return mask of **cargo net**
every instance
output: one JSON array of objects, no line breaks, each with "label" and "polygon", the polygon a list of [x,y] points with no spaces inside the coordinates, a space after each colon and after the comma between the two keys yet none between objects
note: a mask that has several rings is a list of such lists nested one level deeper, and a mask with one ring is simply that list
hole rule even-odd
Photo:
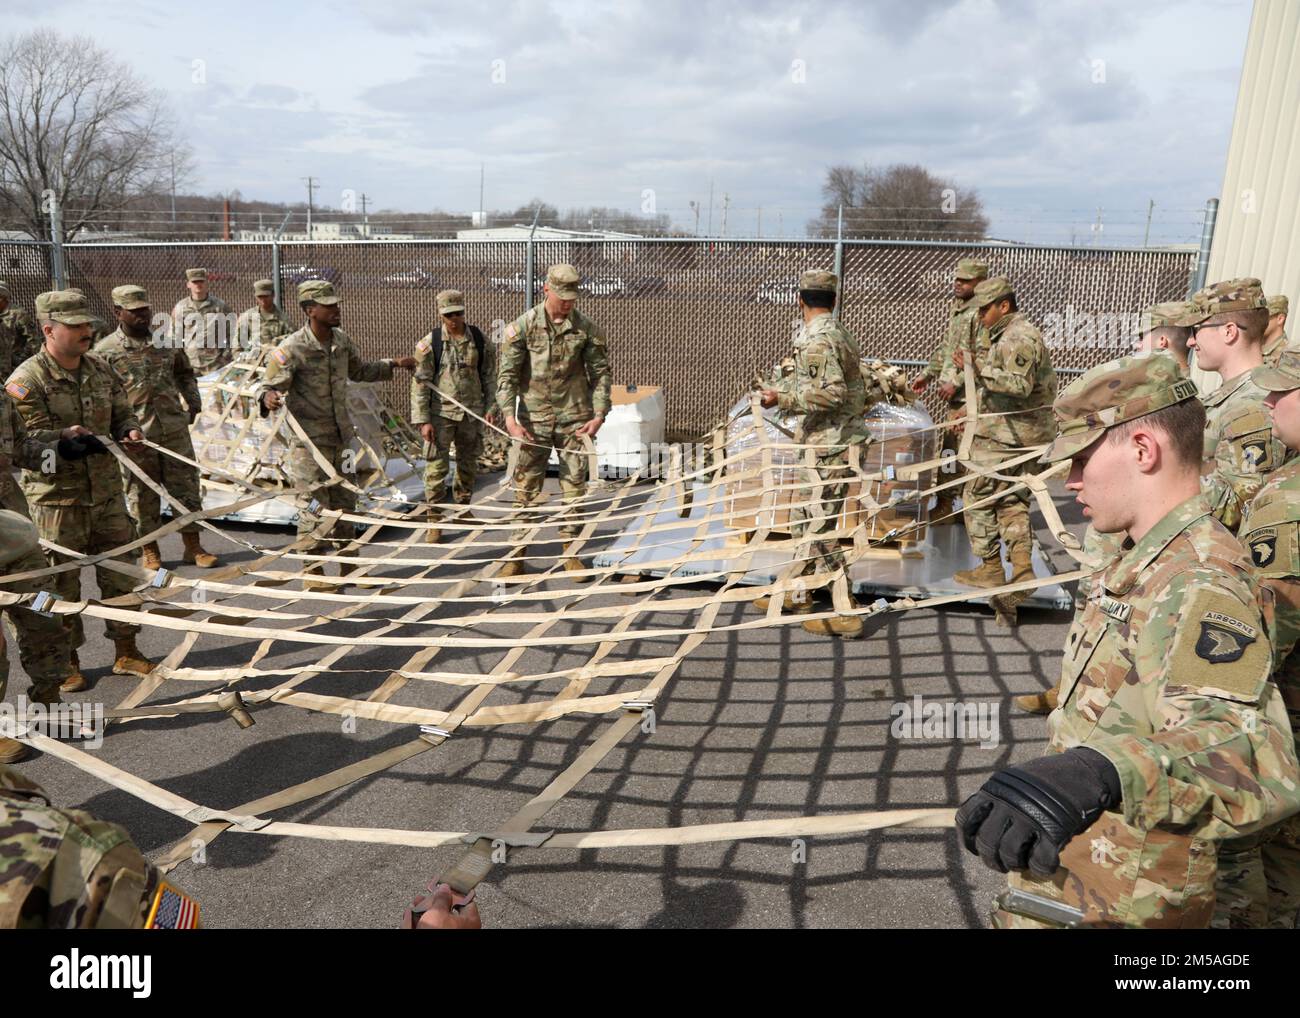
[{"label": "cargo net", "polygon": [[[380,753],[230,809],[212,809],[18,723],[26,742],[196,826],[158,859],[168,871],[225,831],[425,847],[462,845],[459,860],[439,877],[464,893],[489,874],[496,848],[535,850],[650,846],[856,833],[889,827],[950,827],[953,807],[888,809],[662,828],[549,832],[537,826],[545,815],[648,717],[682,662],[709,638],[845,615],[871,616],[1022,592],[1087,576],[1091,566],[1058,516],[1045,484],[1067,464],[1004,479],[1028,488],[1054,537],[1085,569],[957,595],[856,604],[843,570],[810,572],[810,538],[837,539],[848,564],[888,543],[906,547],[928,523],[915,507],[965,481],[943,475],[940,434],[955,428],[958,460],[973,474],[993,474],[1038,458],[1042,448],[1018,450],[1001,464],[974,463],[969,456],[978,415],[933,425],[900,392],[877,391],[869,423],[875,440],[850,449],[851,505],[823,516],[816,452],[751,393],[711,433],[707,463],[687,463],[681,455],[620,480],[589,480],[583,499],[565,504],[552,497],[515,512],[509,472],[462,516],[465,506],[406,502],[378,463],[415,470],[415,433],[365,397],[352,404],[363,450],[354,483],[317,455],[325,480],[311,487],[292,487],[276,450],[303,430],[286,410],[262,420],[253,404],[259,365],[233,364],[207,389],[196,454],[208,489],[229,495],[221,504],[190,513],[108,441],[122,466],[158,492],[175,517],[157,531],[102,556],[80,557],[14,580],[100,563],[137,581],[135,592],[112,600],[52,603],[47,610],[161,627],[178,638],[173,650],[106,717],[110,726],[217,711],[245,727],[263,710],[290,707],[407,727],[412,737]],[[541,726],[571,716],[608,719],[601,732],[516,813],[485,830],[406,830],[282,822],[269,814],[324,795],[435,749],[455,735],[512,725]],[[314,511],[311,531],[283,547],[262,547],[212,521],[271,499],[291,501],[304,513],[327,484],[349,486],[370,505],[366,512]],[[194,523],[251,555],[251,560],[193,578],[111,559]],[[829,589],[831,610],[806,614],[782,613],[785,593]],[[685,572],[690,563],[720,558],[703,547],[722,519],[730,547],[717,573]],[[775,581],[756,587],[743,581],[759,549],[783,555]],[[243,663],[213,668],[195,663],[217,638],[242,650]],[[398,667],[375,669],[358,660],[373,648],[390,648],[405,658]],[[771,594],[767,611],[722,623],[723,610]],[[592,561],[613,530],[629,541],[608,565]],[[561,555],[537,553],[562,527],[578,528]],[[785,527],[794,508],[808,515],[810,533],[795,537]],[[502,576],[505,565],[524,549],[525,573]],[[332,563],[353,568],[345,576],[304,572]],[[330,537],[340,519],[356,526],[351,540]],[[579,450],[597,479],[594,445],[588,439]],[[0,604],[30,603],[38,595],[2,593]],[[974,378],[967,366],[967,406],[976,406]],[[481,667],[456,668],[468,650]],[[431,526],[442,531],[441,544],[425,543]]]}]

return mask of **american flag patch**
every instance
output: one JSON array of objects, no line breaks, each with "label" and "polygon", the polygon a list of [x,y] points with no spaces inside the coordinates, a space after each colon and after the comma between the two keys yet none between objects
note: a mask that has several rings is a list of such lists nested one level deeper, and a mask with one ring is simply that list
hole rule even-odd
[{"label": "american flag patch", "polygon": [[288,356],[283,349],[277,347],[272,350],[272,355],[277,362],[282,366],[287,365]]},{"label": "american flag patch", "polygon": [[425,337],[418,342],[416,349],[418,353],[426,354],[432,349],[432,344],[429,337]]},{"label": "american flag patch", "polygon": [[16,381],[11,381],[6,384],[5,389],[10,395],[17,399],[26,399],[30,392],[29,388]]},{"label": "american flag patch", "polygon": [[200,908],[197,902],[164,881],[160,883],[151,907],[150,915],[146,924],[146,929],[197,929]]}]

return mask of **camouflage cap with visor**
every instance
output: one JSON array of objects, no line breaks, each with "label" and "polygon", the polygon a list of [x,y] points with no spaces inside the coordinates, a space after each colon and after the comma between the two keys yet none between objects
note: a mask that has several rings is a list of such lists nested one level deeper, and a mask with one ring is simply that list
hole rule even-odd
[{"label": "camouflage cap with visor", "polygon": [[274,282],[270,279],[259,279],[254,282],[253,287],[254,296],[269,295],[274,296]]},{"label": "camouflage cap with visor", "polygon": [[185,270],[185,277],[188,282],[206,282],[208,278],[208,272],[206,268],[198,267],[200,268],[189,268]]},{"label": "camouflage cap with visor", "polygon": [[1015,295],[1015,287],[1007,277],[993,277],[982,281],[976,285],[972,299],[977,307],[981,309],[995,302]]},{"label": "camouflage cap with visor", "polygon": [[1190,301],[1169,301],[1147,307],[1140,312],[1139,333],[1143,334],[1158,328],[1169,327],[1189,327],[1200,320],[1197,305]]},{"label": "camouflage cap with visor", "polygon": [[114,306],[127,310],[132,310],[149,307],[150,303],[146,290],[137,284],[125,284],[114,288],[111,292],[111,299]]},{"label": "camouflage cap with visor", "polygon": [[1262,364],[1251,371],[1251,380],[1260,387],[1271,392],[1285,392],[1300,388],[1300,351],[1284,349],[1277,364],[1273,366]]},{"label": "camouflage cap with visor", "polygon": [[38,311],[43,319],[70,325],[92,324],[98,320],[90,313],[85,295],[78,290],[69,289],[60,291],[51,291],[40,295],[38,299]]},{"label": "camouflage cap with visor", "polygon": [[954,275],[957,280],[984,279],[988,277],[988,263],[978,259],[968,257],[959,259]]},{"label": "camouflage cap with visor", "polygon": [[1052,407],[1057,423],[1057,435],[1040,460],[1049,463],[1071,458],[1099,439],[1108,428],[1144,416],[1185,400],[1198,398],[1196,386],[1192,380],[1183,376],[1176,360],[1164,353],[1123,357],[1092,368],[1062,391]]},{"label": "camouflage cap with visor", "polygon": [[1194,324],[1200,324],[1217,315],[1235,311],[1268,309],[1260,280],[1251,276],[1214,283],[1199,290],[1191,298],[1191,302],[1195,305]]},{"label": "camouflage cap with visor", "polygon": [[571,264],[561,263],[550,267],[546,277],[546,284],[557,297],[563,300],[576,300],[579,296],[578,286],[581,278],[578,272]]},{"label": "camouflage cap with visor", "polygon": [[798,289],[802,291],[822,291],[834,293],[838,292],[839,281],[837,276],[831,271],[811,269],[803,272],[798,280]]},{"label": "camouflage cap with visor", "polygon": [[440,315],[466,311],[463,293],[457,290],[448,289],[439,292],[436,297],[437,308]]},{"label": "camouflage cap with visor", "polygon": [[1279,294],[1267,298],[1266,304],[1270,316],[1288,314],[1289,310],[1289,301],[1287,296]]},{"label": "camouflage cap with visor", "polygon": [[298,284],[298,303],[311,302],[324,305],[334,305],[340,303],[341,298],[337,295],[331,282],[321,279],[310,279]]}]

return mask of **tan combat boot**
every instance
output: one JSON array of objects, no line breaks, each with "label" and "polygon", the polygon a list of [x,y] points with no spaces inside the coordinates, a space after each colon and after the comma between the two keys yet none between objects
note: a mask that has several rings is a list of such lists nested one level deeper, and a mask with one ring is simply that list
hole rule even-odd
[{"label": "tan combat boot", "polygon": [[425,543],[433,545],[438,544],[441,538],[441,529],[431,526],[426,530],[424,539]]},{"label": "tan combat boot", "polygon": [[516,548],[509,552],[506,560],[495,575],[501,577],[511,577],[525,574],[528,572],[522,559],[527,553],[527,546]]},{"label": "tan combat boot", "polygon": [[[1010,583],[1034,579],[1030,548],[1012,548],[1010,554],[1012,573]],[[997,616],[1012,616],[1012,625],[1014,625],[1014,609],[1028,598],[1033,591],[1026,590],[993,596],[990,600]]]},{"label": "tan combat boot", "polygon": [[[794,600],[792,593],[787,592],[783,599],[782,612],[786,614],[808,614],[812,612],[813,608],[811,596],[806,595],[798,601]],[[768,609],[771,599],[770,595],[757,598],[752,603],[759,610],[765,613]]]},{"label": "tan combat boot", "polygon": [[987,559],[977,568],[970,570],[964,570],[956,572],[953,577],[956,582],[963,585],[981,588],[990,588],[1000,586],[1007,582],[999,556],[995,555]]},{"label": "tan combat boot", "polygon": [[160,554],[160,550],[157,542],[151,542],[141,547],[141,557],[140,564],[142,568],[156,571],[163,566]]},{"label": "tan combat boot", "polygon": [[136,641],[134,636],[114,640],[115,650],[115,659],[112,669],[113,674],[125,675],[148,676],[156,666],[142,654],[136,645]]},{"label": "tan combat boot", "polygon": [[182,535],[184,546],[183,563],[193,565],[202,568],[212,568],[219,564],[217,556],[207,552],[200,545],[200,534],[196,531],[183,531]]},{"label": "tan combat boot", "polygon": [[309,592],[322,592],[333,591],[335,584],[321,580],[313,580],[308,577],[324,575],[324,567],[318,563],[306,567],[303,571],[303,590]]},{"label": "tan combat boot", "polygon": [[828,619],[808,620],[802,623],[802,628],[806,631],[817,635],[836,636],[844,638],[856,638],[862,635],[864,628],[864,624],[860,616],[837,615]]},{"label": "tan combat boot", "polygon": [[1015,704],[1026,712],[1034,714],[1047,714],[1056,709],[1058,705],[1058,690],[1056,686],[1044,692],[1014,697]]},{"label": "tan combat boot", "polygon": [[70,670],[68,675],[61,684],[59,688],[61,692],[79,692],[87,689],[87,683],[79,668],[78,652],[74,649],[70,656]]},{"label": "tan combat boot", "polygon": [[[587,569],[581,559],[575,556],[568,556],[563,561],[563,567],[566,572],[575,573],[581,573]],[[590,575],[576,575],[571,578],[575,583],[588,583],[593,581],[594,577]]]},{"label": "tan combat boot", "polygon": [[0,737],[0,765],[6,765],[18,762],[30,756],[30,750],[26,745],[13,738],[5,737]]}]

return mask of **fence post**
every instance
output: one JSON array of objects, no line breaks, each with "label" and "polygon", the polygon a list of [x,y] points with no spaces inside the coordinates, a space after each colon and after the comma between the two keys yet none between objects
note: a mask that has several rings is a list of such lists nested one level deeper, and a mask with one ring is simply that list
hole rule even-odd
[{"label": "fence post", "polygon": [[1205,285],[1211,248],[1215,229],[1219,199],[1212,198],[1207,201],[1203,218],[1203,225],[1197,258],[1189,280],[1188,296],[1200,289]]},{"label": "fence post", "polygon": [[834,273],[839,281],[838,296],[832,314],[835,319],[839,318],[845,291],[845,283],[843,275],[843,207],[841,203],[838,210],[837,227],[837,234],[834,252]]},{"label": "fence post", "polygon": [[56,198],[51,204],[49,215],[50,216],[51,270],[55,289],[62,290],[66,288],[66,270],[63,243],[63,235],[61,209]]},{"label": "fence post", "polygon": [[271,241],[272,257],[272,276],[275,305],[283,310],[284,306],[282,302],[281,261],[280,238],[291,217],[292,213],[288,211],[279,227],[275,232]]},{"label": "fence post", "polygon": [[526,260],[524,284],[524,311],[528,310],[532,306],[534,297],[533,290],[533,283],[535,272],[534,237],[540,214],[541,205],[536,209],[526,246]]}]

